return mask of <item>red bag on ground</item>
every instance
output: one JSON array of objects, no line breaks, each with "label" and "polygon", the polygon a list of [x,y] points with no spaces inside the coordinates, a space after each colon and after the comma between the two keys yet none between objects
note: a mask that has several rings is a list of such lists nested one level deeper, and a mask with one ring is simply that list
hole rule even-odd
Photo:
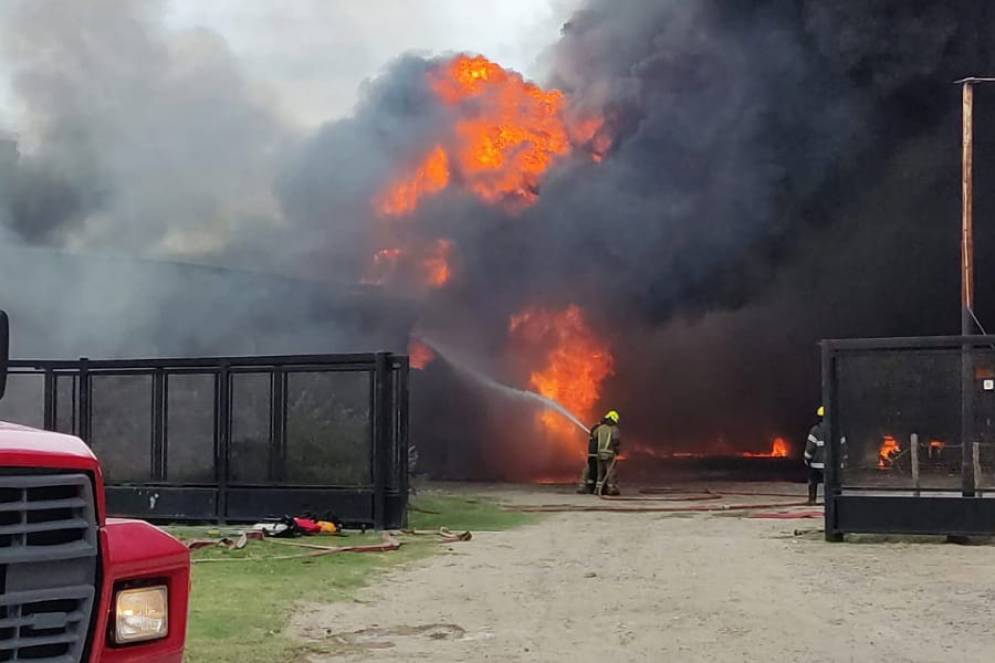
[{"label": "red bag on ground", "polygon": [[308,535],[321,533],[321,528],[316,521],[306,518],[294,517],[293,520],[297,528],[303,533]]}]

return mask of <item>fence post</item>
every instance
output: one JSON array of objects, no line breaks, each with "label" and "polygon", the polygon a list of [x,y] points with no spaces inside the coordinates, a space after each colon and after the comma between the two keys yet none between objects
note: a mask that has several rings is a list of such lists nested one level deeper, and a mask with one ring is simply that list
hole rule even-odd
[{"label": "fence post", "polygon": [[961,418],[962,464],[961,468],[962,480],[962,494],[966,497],[975,497],[975,474],[971,469],[973,457],[972,449],[974,440],[974,400],[975,396],[974,365],[973,348],[966,338],[961,350]]},{"label": "fence post", "polygon": [[88,446],[92,446],[91,441],[91,427],[90,384],[88,364],[89,359],[84,357],[80,359],[79,378],[79,436]]},{"label": "fence post", "polygon": [[915,496],[920,496],[920,475],[919,452],[919,439],[917,433],[912,433],[910,437],[911,466],[912,468],[912,478]]},{"label": "fence post", "polygon": [[158,368],[152,372],[152,438],[151,442],[152,448],[152,479],[158,481],[165,481],[167,469],[166,464],[166,434],[165,427],[166,415],[165,411],[166,405],[166,375],[164,369]]},{"label": "fence post", "polygon": [[54,371],[50,368],[46,368],[44,374],[43,428],[52,431],[56,431],[56,410],[57,406],[56,397],[56,383]]},{"label": "fence post", "polygon": [[836,497],[838,493],[840,462],[840,446],[837,441],[840,437],[838,414],[835,408],[835,357],[834,350],[828,341],[822,340],[821,346],[822,388],[822,403],[825,409],[826,434],[825,447],[824,490],[824,535],[826,541],[835,542],[842,541],[842,534],[836,530]]},{"label": "fence post", "polygon": [[981,487],[982,489],[982,471],[980,457],[980,450],[981,446],[979,442],[975,441],[973,444],[972,457],[973,472],[975,493],[978,498],[982,496]]},{"label": "fence post", "polygon": [[287,454],[286,443],[286,388],[287,374],[285,368],[281,366],[274,366],[271,370],[271,410],[270,459],[269,478],[271,482],[285,483],[286,479],[286,458]]},{"label": "fence post", "polygon": [[409,432],[409,387],[410,371],[409,358],[405,356],[401,358],[398,376],[400,383],[399,388],[396,392],[401,402],[394,405],[400,409],[399,414],[400,419],[396,442],[397,448],[397,458],[399,475],[397,484],[399,488],[401,503],[403,527],[408,527],[408,503],[410,491],[409,480],[409,449],[410,445]]},{"label": "fence post", "polygon": [[384,530],[386,511],[386,462],[389,449],[389,437],[391,432],[390,409],[389,405],[390,395],[390,370],[388,353],[380,352],[375,354],[374,371],[374,381],[372,417],[373,442],[372,455],[372,463],[374,490],[374,528]]},{"label": "fence post", "polygon": [[216,517],[222,524],[226,522],[228,510],[228,491],[231,417],[230,412],[230,364],[226,361],[221,361],[219,370],[216,374],[216,403],[215,475],[218,488],[215,501]]}]

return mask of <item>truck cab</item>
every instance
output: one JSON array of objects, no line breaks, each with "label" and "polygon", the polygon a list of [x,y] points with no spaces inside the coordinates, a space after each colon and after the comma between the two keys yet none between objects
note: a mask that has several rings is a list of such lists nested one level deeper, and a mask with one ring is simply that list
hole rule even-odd
[{"label": "truck cab", "polygon": [[[183,656],[190,577],[189,550],[171,536],[143,521],[107,518],[100,463],[90,449],[77,437],[0,422],[0,661],[35,660],[66,662],[180,662]],[[0,399],[5,388],[9,351],[8,316],[0,310]]]}]

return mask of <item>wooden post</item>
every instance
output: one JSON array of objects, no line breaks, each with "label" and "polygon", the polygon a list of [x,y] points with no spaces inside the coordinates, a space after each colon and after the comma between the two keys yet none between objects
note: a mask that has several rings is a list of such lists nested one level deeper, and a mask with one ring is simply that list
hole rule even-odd
[{"label": "wooden post", "polygon": [[912,470],[912,478],[915,496],[920,496],[920,477],[919,454],[919,439],[917,433],[912,433],[910,437],[910,446]]},{"label": "wooden post", "polygon": [[[961,334],[965,337],[973,334],[974,267],[973,232],[973,90],[975,78],[962,81],[962,222],[961,249]],[[973,347],[965,339],[961,354],[961,429],[962,451],[962,492],[964,496],[975,496],[974,474],[968,470],[972,460],[974,379]]]},{"label": "wooden post", "polygon": [[973,232],[973,81],[965,81],[962,85],[963,120],[962,125],[962,227],[961,250],[962,290],[962,335],[970,335],[973,329],[973,324],[970,318],[974,299],[974,257]]},{"label": "wooden post", "polygon": [[976,441],[973,444],[973,470],[975,494],[980,497],[981,495],[982,479],[982,471],[980,459],[980,443]]}]

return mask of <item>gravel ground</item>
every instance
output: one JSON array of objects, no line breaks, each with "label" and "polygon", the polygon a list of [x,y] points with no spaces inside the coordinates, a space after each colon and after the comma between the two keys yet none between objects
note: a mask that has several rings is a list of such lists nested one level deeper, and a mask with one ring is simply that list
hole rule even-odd
[{"label": "gravel ground", "polygon": [[[632,513],[574,512],[547,514],[540,523],[501,533],[476,533],[472,542],[452,545],[441,554],[399,570],[349,604],[302,604],[288,627],[294,637],[332,647],[333,654],[314,655],[313,661],[557,661],[804,662],[990,662],[995,660],[995,551],[991,545],[963,546],[934,541],[866,541],[827,545],[820,536],[821,520],[775,520],[747,518],[747,511]],[[517,505],[579,505],[604,503],[552,487],[509,488],[472,486],[459,489]],[[715,506],[753,502],[791,502],[791,497],[722,496],[718,499],[677,501],[678,494],[655,500],[612,503],[625,508]],[[709,485],[710,490],[760,491],[801,495],[805,487],[791,484]]]}]

